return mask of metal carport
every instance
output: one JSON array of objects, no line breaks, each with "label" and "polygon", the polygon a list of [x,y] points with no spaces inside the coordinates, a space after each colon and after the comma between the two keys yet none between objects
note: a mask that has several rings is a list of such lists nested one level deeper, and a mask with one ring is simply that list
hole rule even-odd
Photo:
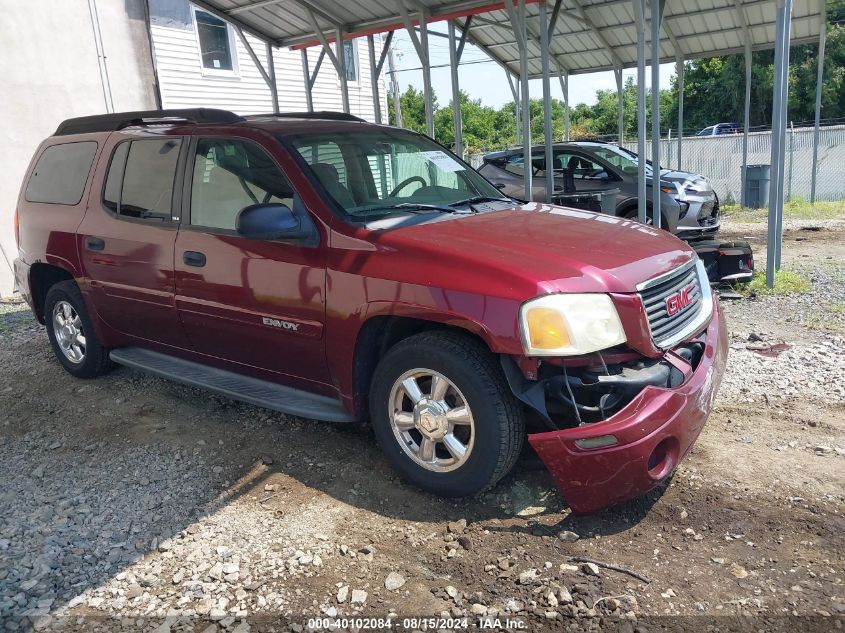
[{"label": "metal carport", "polygon": [[[427,24],[448,20],[453,92],[457,96],[457,67],[466,40],[480,48],[506,71],[516,102],[529,103],[529,79],[542,78],[545,111],[544,127],[547,164],[551,162],[551,136],[550,85],[552,73],[557,75],[563,91],[568,123],[568,79],[573,74],[609,70],[615,71],[620,105],[618,140],[623,138],[622,69],[638,68],[638,154],[646,155],[646,62],[650,62],[652,74],[652,152],[655,173],[659,173],[659,63],[675,61],[682,96],[684,59],[744,52],[746,75],[743,175],[746,167],[750,101],[751,51],[775,48],[775,72],[767,277],[770,287],[779,264],[782,233],[788,59],[790,44],[820,42],[814,153],[818,142],[819,109],[825,28],[825,0],[676,0],[671,3],[660,0],[347,0],[192,0],[195,4],[266,42],[268,59],[272,59],[272,46],[301,49],[306,93],[326,56],[339,74],[344,110],[349,107],[341,40],[368,36],[371,69],[377,75],[385,59],[375,57],[372,35],[406,28],[422,62],[428,133],[434,134]],[[521,123],[526,165],[530,164],[531,140],[528,107],[522,107]],[[645,161],[641,160],[639,175],[640,221],[647,218]],[[660,225],[659,187],[653,187],[653,219]],[[460,108],[455,108],[455,136],[458,152],[461,148]],[[315,69],[309,64],[307,48],[321,46]],[[275,79],[266,71],[262,74],[275,95]],[[525,169],[526,191],[530,196],[532,173]],[[553,171],[546,170],[548,191],[553,190]],[[683,99],[681,95],[678,128],[683,130]],[[678,136],[678,162],[680,166],[683,135]],[[374,84],[373,99],[379,103],[378,87]],[[521,82],[518,91],[512,78]],[[376,119],[382,118],[377,104]]]}]

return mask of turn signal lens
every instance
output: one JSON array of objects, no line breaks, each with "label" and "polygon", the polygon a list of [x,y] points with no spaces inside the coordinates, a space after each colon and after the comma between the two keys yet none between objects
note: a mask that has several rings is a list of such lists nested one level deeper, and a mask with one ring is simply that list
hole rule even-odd
[{"label": "turn signal lens", "polygon": [[527,310],[527,321],[531,347],[535,349],[550,350],[569,347],[571,341],[564,317],[558,310],[544,307],[534,307]]}]

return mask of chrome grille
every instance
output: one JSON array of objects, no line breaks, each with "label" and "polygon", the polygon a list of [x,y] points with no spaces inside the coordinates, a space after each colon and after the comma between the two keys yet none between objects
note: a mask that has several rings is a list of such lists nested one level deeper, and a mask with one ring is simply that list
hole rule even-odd
[{"label": "chrome grille", "polygon": [[[710,298],[709,287],[703,291],[695,258],[675,271],[646,282],[637,288],[645,309],[652,337],[657,346],[667,346],[675,342],[678,335],[683,334],[691,326],[699,321],[706,300]],[[670,316],[667,305],[667,299],[690,287],[689,297],[690,302]]]}]

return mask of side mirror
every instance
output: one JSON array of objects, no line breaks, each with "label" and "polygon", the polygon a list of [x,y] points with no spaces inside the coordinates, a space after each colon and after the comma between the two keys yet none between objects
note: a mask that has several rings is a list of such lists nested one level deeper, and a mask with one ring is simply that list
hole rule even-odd
[{"label": "side mirror", "polygon": [[256,204],[246,207],[239,212],[236,222],[236,228],[239,234],[247,239],[266,240],[301,240],[310,237],[313,232],[313,226],[308,216],[294,211],[286,205],[277,203],[269,203],[267,204]]}]

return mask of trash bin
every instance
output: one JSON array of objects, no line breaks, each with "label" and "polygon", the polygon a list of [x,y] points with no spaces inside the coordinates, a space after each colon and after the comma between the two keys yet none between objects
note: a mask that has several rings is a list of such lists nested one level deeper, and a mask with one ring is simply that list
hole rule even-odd
[{"label": "trash bin", "polygon": [[768,207],[769,197],[770,171],[770,165],[747,165],[746,178],[743,189],[745,199],[742,206],[753,208],[764,208]]}]

